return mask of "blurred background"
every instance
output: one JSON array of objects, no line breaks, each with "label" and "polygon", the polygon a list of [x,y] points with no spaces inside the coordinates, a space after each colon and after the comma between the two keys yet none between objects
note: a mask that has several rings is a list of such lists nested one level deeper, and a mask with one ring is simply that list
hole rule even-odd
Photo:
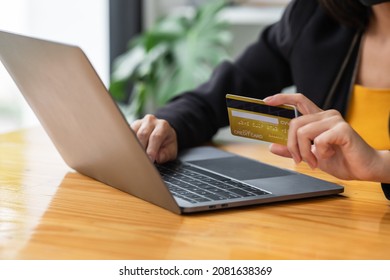
[{"label": "blurred background", "polygon": [[[6,31],[79,46],[84,50],[106,87],[115,90],[121,85],[122,96],[113,96],[125,112],[133,95],[134,89],[139,89],[136,78],[145,79],[145,75],[157,75],[153,71],[162,65],[162,60],[176,75],[183,65],[172,64],[172,54],[177,55],[169,48],[176,48],[186,41],[190,32],[197,32],[198,42],[204,44],[217,41],[215,52],[224,54],[217,58],[224,59],[234,59],[247,45],[256,40],[262,29],[278,20],[289,0],[245,0],[225,1],[223,7],[213,8],[206,7],[215,1],[193,0],[33,0],[0,0],[0,30]],[[0,133],[26,127],[40,125],[1,63],[0,64]],[[130,72],[129,62],[124,59],[134,55],[133,46],[142,46],[144,50],[133,70],[141,68],[143,73]],[[161,60],[150,60],[147,55],[154,50],[150,44],[150,35],[161,34],[162,30],[170,35],[164,37],[163,44],[164,48],[161,48],[161,36],[153,36],[153,46],[158,46],[161,54]],[[215,37],[203,36],[202,26],[205,22],[214,26],[216,31],[208,32]],[[191,51],[198,48],[199,44],[186,49],[186,57],[199,56],[199,49],[194,56]],[[152,111],[155,107],[149,108],[143,103],[141,113]],[[215,58],[207,67],[211,68],[218,62]],[[149,73],[145,69],[144,63],[148,59]],[[128,84],[122,83],[126,77],[131,78]],[[149,85],[143,85],[141,95]],[[143,95],[142,98],[150,98],[150,95]],[[210,17],[216,18],[213,24]],[[205,30],[211,30],[207,24]],[[145,48],[145,39],[149,40]],[[140,41],[139,37],[144,40],[142,45]],[[124,65],[128,71],[123,72]],[[210,52],[209,57],[214,55]],[[166,89],[172,91],[171,87]]]}]

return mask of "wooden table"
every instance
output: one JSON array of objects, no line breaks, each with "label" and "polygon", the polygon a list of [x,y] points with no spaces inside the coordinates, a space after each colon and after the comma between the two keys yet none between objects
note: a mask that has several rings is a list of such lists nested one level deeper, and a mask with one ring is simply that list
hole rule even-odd
[{"label": "wooden table", "polygon": [[385,198],[378,183],[341,181],[317,170],[313,171],[304,164],[295,166],[292,160],[278,157],[269,153],[265,144],[256,143],[218,142],[216,146],[229,151],[317,177],[336,182],[345,186],[345,192],[341,195],[211,212],[191,215],[177,215],[74,172],[62,160],[42,129],[36,128],[0,135],[0,259],[390,259],[390,203]]}]

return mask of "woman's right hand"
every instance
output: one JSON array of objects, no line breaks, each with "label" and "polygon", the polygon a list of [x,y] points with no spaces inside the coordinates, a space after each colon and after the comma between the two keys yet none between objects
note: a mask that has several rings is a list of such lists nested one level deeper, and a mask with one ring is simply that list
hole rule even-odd
[{"label": "woman's right hand", "polygon": [[173,160],[177,157],[178,149],[177,136],[175,131],[167,121],[162,119],[158,119],[153,115],[147,114],[144,118],[134,121],[131,125],[131,127],[135,133],[141,144],[145,149],[147,154],[152,162],[163,163],[168,161]]}]

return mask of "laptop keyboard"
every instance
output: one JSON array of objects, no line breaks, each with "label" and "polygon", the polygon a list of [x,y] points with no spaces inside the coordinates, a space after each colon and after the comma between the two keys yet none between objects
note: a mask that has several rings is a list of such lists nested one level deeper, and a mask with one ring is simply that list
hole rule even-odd
[{"label": "laptop keyboard", "polygon": [[195,203],[213,201],[251,197],[256,196],[270,194],[270,193],[243,183],[205,170],[189,164],[177,161],[173,161],[162,165],[156,165],[163,179],[174,196],[178,197],[188,202]]}]

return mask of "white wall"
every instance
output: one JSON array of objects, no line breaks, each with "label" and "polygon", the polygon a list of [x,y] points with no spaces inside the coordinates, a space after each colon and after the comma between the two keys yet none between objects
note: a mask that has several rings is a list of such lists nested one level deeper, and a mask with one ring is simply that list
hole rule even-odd
[{"label": "white wall", "polygon": [[[108,86],[109,80],[109,16],[108,0],[0,0],[0,30],[18,33],[26,35],[80,46],[89,58],[94,67],[106,86]],[[36,125],[38,124],[36,119],[6,71],[0,62],[0,132],[6,131],[22,127]]]}]

